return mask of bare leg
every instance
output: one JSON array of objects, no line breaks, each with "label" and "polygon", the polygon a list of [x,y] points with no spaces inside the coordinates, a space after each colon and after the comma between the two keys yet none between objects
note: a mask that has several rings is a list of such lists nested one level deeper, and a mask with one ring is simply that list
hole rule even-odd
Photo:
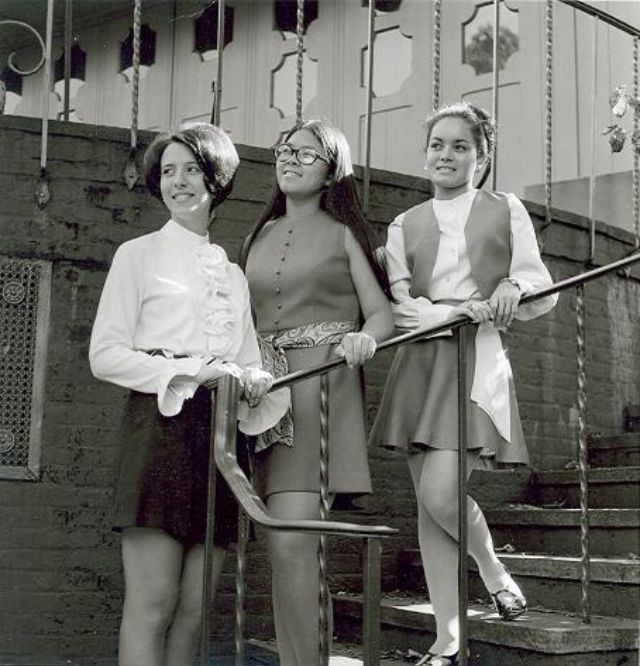
[{"label": "bare leg", "polygon": [[[199,545],[192,548],[185,554],[180,585],[179,600],[167,637],[164,666],[187,666],[193,663],[197,651],[201,628],[203,578],[204,546]],[[212,572],[212,582],[214,593],[217,586],[224,564],[226,550],[222,548],[214,548]]]},{"label": "bare leg", "polygon": [[163,656],[167,629],[173,616],[178,596],[180,575],[182,569],[183,549],[180,543],[159,529],[133,527],[124,529],[122,539],[122,551],[125,585],[125,596],[119,641],[119,666],[163,666]]},{"label": "bare leg", "polygon": [[[430,449],[423,454],[412,455],[409,459],[409,465],[418,503],[418,524],[419,540],[423,565],[436,620],[437,632],[436,640],[430,650],[435,653],[447,654],[456,653],[459,635],[457,599],[458,593],[458,548],[457,544],[458,522],[457,473],[458,455],[456,451]],[[491,536],[483,513],[473,498],[467,497],[468,530],[468,550],[478,564],[481,576],[491,593],[503,587],[519,594],[519,588],[507,573],[495,553]],[[469,451],[469,476],[477,459],[477,454]]]},{"label": "bare leg", "polygon": [[[431,449],[425,455],[425,460],[420,480],[419,493],[422,502],[431,516],[453,539],[457,541],[458,523],[457,474],[458,453],[454,451]],[[492,539],[484,515],[474,499],[468,496],[467,501],[468,531],[468,550],[478,565],[480,574],[490,593],[502,588],[506,588],[517,594],[522,594],[518,587],[508,574],[495,553]],[[469,476],[478,458],[478,453],[470,451],[468,457],[469,462],[467,476]]]},{"label": "bare leg", "polygon": [[[281,666],[307,666],[318,663],[319,653],[319,575],[317,553],[319,538],[315,535],[272,531],[268,534],[272,573],[273,605],[277,640]],[[319,519],[319,497],[318,493],[298,492],[282,492],[268,497],[268,508],[274,516],[283,519]],[[333,635],[330,625],[329,638]]]}]

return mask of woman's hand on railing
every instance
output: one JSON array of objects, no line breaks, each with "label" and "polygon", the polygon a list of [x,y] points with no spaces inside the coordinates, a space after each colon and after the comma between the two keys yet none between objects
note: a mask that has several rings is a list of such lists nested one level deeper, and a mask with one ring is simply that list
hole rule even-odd
[{"label": "woman's hand on railing", "polygon": [[270,389],[274,380],[273,376],[268,372],[260,368],[248,367],[243,370],[240,382],[244,392],[244,396],[250,407],[256,407],[261,401],[263,397]]},{"label": "woman's hand on railing", "polygon": [[467,316],[474,322],[479,324],[493,320],[493,311],[488,301],[474,300],[470,300],[460,304],[453,309],[450,316],[451,319],[461,316]]},{"label": "woman's hand on railing", "polygon": [[336,355],[344,358],[349,368],[364,364],[368,360],[374,356],[377,347],[375,339],[367,333],[361,331],[346,334],[336,349]]},{"label": "woman's hand on railing", "polygon": [[514,320],[519,304],[523,292],[515,280],[506,278],[501,280],[489,300],[489,304],[491,308],[493,321],[495,327],[501,330],[507,329]]}]

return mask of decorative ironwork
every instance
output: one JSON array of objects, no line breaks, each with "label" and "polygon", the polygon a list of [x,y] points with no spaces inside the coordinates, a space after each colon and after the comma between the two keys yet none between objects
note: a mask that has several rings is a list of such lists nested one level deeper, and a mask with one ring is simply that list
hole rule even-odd
[{"label": "decorative ironwork", "polygon": [[0,454],[8,453],[14,448],[15,444],[15,438],[12,431],[7,428],[0,428]]},{"label": "decorative ironwork", "polygon": [[26,294],[26,290],[24,286],[18,282],[13,281],[11,282],[7,282],[3,287],[2,292],[2,296],[7,302],[15,305],[21,303],[24,299]]},{"label": "decorative ironwork", "polygon": [[0,353],[0,469],[0,478],[26,479],[36,477],[39,471],[40,425],[42,410],[45,347],[47,338],[49,298],[50,265],[40,261],[12,259],[0,256],[0,320],[2,324],[2,341]]},{"label": "decorative ironwork", "polygon": [[434,7],[434,14],[433,23],[434,27],[433,48],[433,63],[432,86],[432,107],[435,112],[440,104],[440,76],[441,54],[441,22],[442,0],[435,0]]},{"label": "decorative ironwork", "polygon": [[24,22],[15,20],[5,19],[7,20],[0,20],[0,25],[17,25],[25,28],[34,34],[38,41],[41,51],[41,56],[39,61],[33,68],[26,70],[22,70],[17,67],[14,62],[15,52],[10,53],[7,60],[7,64],[12,71],[22,76],[27,76],[35,73],[40,69],[41,69],[45,62],[46,47],[44,41],[36,29]]}]

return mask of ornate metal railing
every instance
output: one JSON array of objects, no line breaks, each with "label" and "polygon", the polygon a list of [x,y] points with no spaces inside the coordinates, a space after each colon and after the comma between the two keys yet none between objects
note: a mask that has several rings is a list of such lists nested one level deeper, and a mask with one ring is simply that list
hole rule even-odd
[{"label": "ornate metal railing", "polygon": [[[242,509],[252,522],[266,529],[316,533],[322,535],[341,535],[366,539],[365,556],[363,634],[365,666],[376,666],[379,662],[380,632],[379,628],[380,578],[380,539],[396,533],[390,527],[368,526],[323,520],[319,521],[302,520],[296,521],[279,520],[271,516],[239,465],[235,453],[237,406],[240,393],[239,381],[232,377],[222,378],[213,393],[213,445],[211,449],[210,478],[215,479],[214,469],[216,465],[236,496]],[[467,621],[468,591],[466,510],[467,478],[465,359],[465,336],[459,334],[461,327],[474,324],[466,317],[457,317],[436,326],[420,329],[389,339],[378,346],[379,350],[394,348],[449,330],[458,338],[458,375],[459,471],[458,475],[459,519],[458,535],[459,553],[460,663],[467,663]],[[581,290],[585,283],[640,262],[640,254],[636,254],[556,283],[547,288],[523,297],[520,303],[525,304],[574,287]],[[274,382],[272,391],[312,377],[322,376],[345,363],[344,359],[337,358],[323,364],[294,372]],[[210,578],[205,585],[205,601],[203,613],[203,663],[207,663],[210,607]],[[236,665],[244,665],[243,610],[238,607],[236,631]],[[210,520],[208,524],[205,561],[209,563],[212,541],[212,518],[215,508],[210,500]],[[327,664],[328,653],[320,651],[320,664]],[[244,568],[243,555],[238,558],[239,572]],[[586,461],[586,447],[581,445],[581,457]],[[588,538],[583,538],[588,556]],[[216,494],[210,487],[210,498]],[[237,598],[244,599],[243,591]],[[329,409],[324,401],[323,410]]]}]

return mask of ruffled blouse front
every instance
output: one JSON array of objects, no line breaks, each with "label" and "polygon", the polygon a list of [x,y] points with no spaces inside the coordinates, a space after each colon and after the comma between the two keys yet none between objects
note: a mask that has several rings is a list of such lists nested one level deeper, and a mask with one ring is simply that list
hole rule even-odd
[{"label": "ruffled blouse front", "polygon": [[[261,367],[261,357],[252,320],[248,288],[245,277],[237,265],[230,263],[223,248],[209,243],[209,236],[199,236],[171,220],[158,231],[126,242],[117,249],[104,286],[93,329],[89,354],[92,371],[96,377],[138,391],[157,394],[159,411],[167,417],[180,413],[184,400],[192,397],[199,384],[194,380],[204,363],[214,364],[221,374],[240,374],[239,367]],[[265,423],[278,420],[281,415],[265,418]],[[162,350],[160,355],[148,355],[150,350]]]}]

